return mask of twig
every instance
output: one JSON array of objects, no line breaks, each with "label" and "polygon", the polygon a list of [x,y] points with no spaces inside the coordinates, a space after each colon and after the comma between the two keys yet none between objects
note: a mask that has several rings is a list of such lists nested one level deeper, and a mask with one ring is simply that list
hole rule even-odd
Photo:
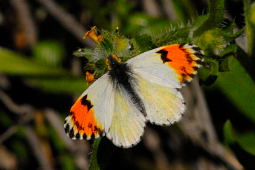
[{"label": "twig", "polygon": [[83,35],[86,31],[75,19],[73,16],[68,13],[54,2],[54,0],[37,0],[40,4],[44,6],[53,17],[57,20],[69,31],[82,43],[90,47],[94,47],[95,44],[89,39],[86,39],[85,42],[82,38]]},{"label": "twig", "polygon": [[53,126],[59,136],[65,144],[68,149],[73,152],[77,149],[76,145],[73,142],[73,141],[68,138],[65,133],[63,127],[63,121],[56,112],[51,109],[45,109],[45,115],[50,124]]},{"label": "twig", "polygon": [[0,137],[0,144],[2,143],[15,133],[20,125],[21,124],[23,124],[31,120],[32,118],[32,114],[31,114],[34,110],[31,106],[27,105],[18,105],[12,101],[12,100],[4,91],[0,90],[0,101],[12,112],[20,116],[21,116],[17,125],[15,125],[6,130]]},{"label": "twig", "polygon": [[5,75],[0,73],[0,88],[2,89],[6,89],[4,90],[8,89],[9,85],[10,87],[10,82],[8,80],[6,75],[5,77]]},{"label": "twig", "polygon": [[28,105],[22,105],[20,106],[14,103],[10,97],[5,93],[1,90],[0,91],[0,99],[5,105],[6,107],[7,105],[8,109],[14,113],[18,114],[22,114],[31,112],[34,109]]},{"label": "twig", "polygon": [[146,128],[146,130],[144,136],[144,143],[148,150],[150,150],[153,154],[156,164],[156,169],[161,170],[166,170],[170,169],[170,165],[169,165],[167,157],[165,153],[160,146],[160,140],[158,134],[150,128]]},{"label": "twig", "polygon": [[2,134],[1,133],[0,140],[0,144],[1,144],[16,132],[19,126],[18,125],[14,125],[16,126],[13,126],[8,129]]},{"label": "twig", "polygon": [[142,0],[143,4],[143,6],[145,10],[148,14],[152,16],[157,17],[161,16],[160,8],[155,0]]},{"label": "twig", "polygon": [[162,6],[168,18],[168,19],[172,20],[176,20],[177,18],[173,3],[173,0],[161,0],[163,5]]},{"label": "twig", "polygon": [[[20,124],[24,124],[31,120],[34,114],[33,114],[35,110],[32,106],[24,105],[18,105],[12,101],[12,99],[6,94],[2,91],[0,89],[0,99],[11,112],[15,113],[20,116],[20,118],[18,122],[18,125],[13,126],[7,130],[4,134],[0,136],[0,143],[2,142],[15,133],[18,128]],[[25,127],[25,131],[27,138],[38,161],[42,168],[42,169],[47,170],[51,170],[52,168],[50,165],[49,160],[47,160],[47,158],[45,154],[42,150],[39,143],[39,140],[32,128],[30,126],[26,125]]]},{"label": "twig", "polygon": [[188,110],[183,119],[178,125],[184,134],[193,141],[193,142],[201,147],[212,155],[217,156],[227,167],[232,169],[239,170],[244,169],[234,156],[224,149],[224,147],[219,143],[211,121],[210,114],[207,106],[205,101],[206,100],[196,78],[191,84],[190,89],[186,88],[184,90],[185,96],[189,96],[194,98],[195,103],[190,104],[195,106],[193,108]]},{"label": "twig", "polygon": [[25,133],[27,137],[29,144],[30,142],[30,146],[31,146],[34,153],[34,154],[39,162],[40,165],[43,170],[50,170],[54,169],[52,168],[50,163],[48,159],[47,158],[47,157],[43,151],[40,145],[39,139],[36,135],[33,129],[28,125],[26,125],[24,129],[25,129]]},{"label": "twig", "polygon": [[[50,123],[54,128],[59,136],[65,144],[68,149],[72,152],[75,158],[75,161],[77,165],[80,169],[84,169],[84,170],[88,169],[88,158],[84,155],[88,155],[88,144],[80,141],[73,141],[69,138],[66,135],[64,131],[63,125],[63,121],[55,111],[51,109],[45,109],[45,113],[46,117]],[[79,144],[80,142],[80,146]]]},{"label": "twig", "polygon": [[29,7],[26,1],[27,0],[11,0],[11,4],[13,5],[16,10],[19,23],[24,31],[26,40],[29,46],[33,46],[36,43],[37,39],[37,33],[36,28],[30,13]]},{"label": "twig", "polygon": [[[0,144],[3,142],[16,132],[18,128],[22,125],[26,126],[25,127],[26,134],[29,142],[30,143],[35,155],[43,169],[52,169],[50,166],[49,161],[46,157],[46,155],[42,153],[42,150],[38,148],[40,148],[39,140],[32,128],[25,123],[29,122],[33,118],[35,109],[31,106],[27,105],[18,105],[12,101],[12,99],[6,94],[2,91],[0,89],[0,99],[6,106],[10,111],[20,116],[20,118],[17,125],[15,125],[11,127],[0,136]],[[84,155],[88,155],[88,146],[86,143],[79,141],[74,142],[68,138],[64,132],[63,124],[63,120],[59,117],[57,113],[51,109],[45,109],[45,113],[46,117],[51,124],[53,126],[57,133],[64,142],[66,146],[75,156],[75,161],[77,165],[80,169],[88,169],[88,160],[86,156]]]}]

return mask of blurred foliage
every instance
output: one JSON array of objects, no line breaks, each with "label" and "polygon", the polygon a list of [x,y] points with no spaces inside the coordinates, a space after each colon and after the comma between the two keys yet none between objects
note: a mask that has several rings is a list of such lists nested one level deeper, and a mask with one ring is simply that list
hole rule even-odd
[{"label": "blurred foliage", "polygon": [[255,155],[255,144],[254,146],[255,139],[255,135],[254,131],[247,132],[243,133],[237,132],[232,126],[231,122],[229,120],[225,123],[224,128],[225,143],[229,146],[229,147],[235,143],[236,143],[242,147],[245,151],[253,155]]},{"label": "blurred foliage", "polygon": [[[236,109],[240,117],[244,117],[255,126],[255,70],[255,3],[248,0],[229,0],[228,4],[237,2],[244,5],[243,13],[237,14],[244,17],[244,24],[237,23],[234,16],[226,18],[225,16],[229,15],[225,9],[225,0],[209,0],[207,12],[205,1],[177,0],[171,0],[172,18],[168,19],[165,13],[159,18],[143,11],[142,1],[110,0],[105,2],[99,1],[77,1],[71,2],[63,1],[63,7],[73,12],[86,27],[96,25],[96,33],[104,38],[102,43],[98,43],[95,48],[80,48],[74,52],[78,47],[84,47],[64,31],[59,31],[60,27],[54,27],[55,21],[49,21],[49,17],[41,8],[34,4],[31,5],[39,26],[46,22],[39,36],[39,40],[29,49],[18,49],[10,39],[0,47],[0,73],[12,78],[17,77],[26,83],[48,95],[59,94],[78,95],[90,85],[85,80],[85,71],[92,71],[97,79],[107,71],[105,57],[114,53],[124,61],[143,52],[163,45],[177,43],[190,43],[198,45],[205,53],[205,66],[199,70],[199,78],[206,92],[211,91],[220,91]],[[233,121],[227,121],[221,129],[226,145],[231,149],[231,144],[237,144],[247,153],[255,155],[255,131],[250,129],[239,131],[241,125]],[[41,138],[49,138],[50,144],[58,154],[59,168],[64,169],[76,169],[73,156],[68,154],[64,145],[53,128],[44,125],[45,130],[48,134]],[[12,142],[11,149],[22,162],[28,162],[30,154],[26,149],[27,144],[23,142],[24,134],[20,130],[15,133],[15,138]],[[16,117],[9,116],[7,109],[0,108],[0,121],[2,129],[6,129],[17,122]],[[77,56],[82,64],[82,75],[78,76],[70,71],[72,58]],[[94,140],[90,169],[100,169],[96,159],[100,140]],[[235,38],[246,35],[247,49],[242,49]],[[0,19],[4,14],[9,16],[9,12],[0,12]],[[49,30],[47,22],[51,24]],[[219,104],[218,108],[225,107]],[[14,25],[10,23],[8,28]]]},{"label": "blurred foliage", "polygon": [[100,170],[100,167],[98,161],[97,154],[98,156],[98,150],[101,139],[100,137],[99,139],[95,139],[92,146],[92,150],[93,150],[90,160],[90,165],[89,169],[92,170]]},{"label": "blurred foliage", "polygon": [[37,62],[48,66],[56,66],[54,67],[60,66],[64,56],[65,56],[63,47],[62,47],[61,43],[53,41],[41,41],[43,42],[38,42],[33,48],[33,56]]}]

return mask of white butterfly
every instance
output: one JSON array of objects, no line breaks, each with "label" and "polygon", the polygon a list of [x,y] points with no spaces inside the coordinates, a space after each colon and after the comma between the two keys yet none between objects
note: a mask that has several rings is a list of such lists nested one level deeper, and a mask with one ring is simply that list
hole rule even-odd
[{"label": "white butterfly", "polygon": [[169,125],[179,120],[185,109],[184,101],[182,95],[178,90],[187,82],[191,81],[193,76],[197,73],[197,69],[201,66],[203,59],[203,53],[198,46],[184,44],[172,44],[148,51],[136,56],[124,63],[118,62],[115,56],[108,56],[110,70],[86,89],[84,93],[80,96],[70,110],[70,114],[65,120],[64,128],[69,137],[73,139],[87,139],[96,138],[103,134],[117,146],[128,148],[138,143],[143,135],[145,125],[147,121],[159,125]]}]

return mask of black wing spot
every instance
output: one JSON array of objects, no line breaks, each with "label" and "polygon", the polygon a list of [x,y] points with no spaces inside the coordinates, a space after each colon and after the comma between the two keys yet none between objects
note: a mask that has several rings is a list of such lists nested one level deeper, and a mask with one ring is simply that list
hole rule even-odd
[{"label": "black wing spot", "polygon": [[186,56],[187,60],[190,65],[193,61],[193,60],[189,54],[187,55]]},{"label": "black wing spot", "polygon": [[171,62],[172,60],[168,58],[167,57],[168,51],[167,51],[163,49],[155,53],[159,53],[161,56],[161,58],[164,64],[166,62]]},{"label": "black wing spot", "polygon": [[203,61],[199,60],[200,61],[196,61],[197,64],[203,65]]},{"label": "black wing spot", "polygon": [[200,47],[194,46],[191,48],[196,51],[200,51],[202,49],[198,48]]},{"label": "black wing spot", "polygon": [[74,137],[74,132],[73,127],[69,132],[69,137],[72,138]]},{"label": "black wing spot", "polygon": [[195,74],[188,74],[189,77],[194,78],[195,76]]},{"label": "black wing spot", "polygon": [[65,128],[65,133],[68,133],[70,129],[70,127],[68,123]]},{"label": "black wing spot", "polygon": [[88,107],[88,110],[90,110],[93,106],[89,100],[87,100],[87,95],[85,95],[81,100],[81,104]]},{"label": "black wing spot", "polygon": [[181,43],[179,46],[179,48],[182,48],[185,44],[186,43]]},{"label": "black wing spot", "polygon": [[196,71],[200,68],[196,66],[195,66],[192,68]]},{"label": "black wing spot", "polygon": [[75,137],[78,139],[80,139],[80,134],[78,132]]},{"label": "black wing spot", "polygon": [[199,52],[195,52],[194,55],[201,59],[205,56],[203,54]]}]

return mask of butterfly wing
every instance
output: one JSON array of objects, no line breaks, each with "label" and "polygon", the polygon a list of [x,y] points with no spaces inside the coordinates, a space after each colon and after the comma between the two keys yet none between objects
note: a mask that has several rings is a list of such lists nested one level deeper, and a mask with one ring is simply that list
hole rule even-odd
[{"label": "butterfly wing", "polygon": [[121,87],[117,87],[115,90],[115,94],[114,99],[115,101],[114,108],[112,116],[112,120],[111,125],[108,132],[106,133],[108,138],[117,146],[120,146],[126,148],[130,147],[138,143],[144,131],[145,123],[145,117],[133,103],[131,98],[127,92]]},{"label": "butterfly wing", "polygon": [[139,142],[142,135],[144,131],[145,122],[145,118],[138,108],[133,104],[129,95],[123,87],[117,87],[113,88],[114,86],[112,81],[108,74],[105,74],[91,85],[76,101],[70,110],[71,114],[65,119],[65,125],[64,123],[65,130],[68,136],[73,139],[90,139],[94,137],[99,137],[101,132],[106,133],[107,137],[117,146],[119,146],[127,148]]},{"label": "butterfly wing", "polygon": [[185,82],[190,82],[194,76],[197,72],[197,70],[201,65],[203,61],[203,53],[200,48],[194,45],[190,45],[186,44],[185,45],[177,44],[172,44],[174,45],[169,45],[161,47],[148,51],[137,56],[127,61],[127,62],[132,68],[135,73],[148,80],[157,83],[174,88],[181,88]]},{"label": "butterfly wing", "polygon": [[135,78],[136,82],[135,88],[137,92],[140,96],[144,103],[146,112],[146,117],[150,122],[161,125],[164,124],[170,124],[179,120],[181,116],[185,109],[184,102],[183,98],[181,94],[177,89],[182,87],[183,84],[192,80],[192,78],[197,72],[196,70],[201,66],[202,58],[203,54],[198,47],[190,45],[184,45],[174,44],[172,45],[164,46],[144,53],[133,58],[126,62],[131,68]]},{"label": "butterfly wing", "polygon": [[165,86],[158,83],[153,83],[139,76],[136,76],[136,87],[135,87],[144,104],[146,112],[146,119],[153,123],[160,125],[168,125],[173,123],[177,121],[181,118],[181,116],[185,109],[184,101],[182,96],[180,92],[176,89]]},{"label": "butterfly wing", "polygon": [[70,115],[66,117],[64,127],[65,131],[70,138],[75,139],[89,139],[94,137],[98,137],[103,131],[107,131],[110,127],[113,109],[114,101],[114,93],[112,83],[108,74],[105,74],[91,85],[85,91],[76,101],[73,105],[70,110]]}]

